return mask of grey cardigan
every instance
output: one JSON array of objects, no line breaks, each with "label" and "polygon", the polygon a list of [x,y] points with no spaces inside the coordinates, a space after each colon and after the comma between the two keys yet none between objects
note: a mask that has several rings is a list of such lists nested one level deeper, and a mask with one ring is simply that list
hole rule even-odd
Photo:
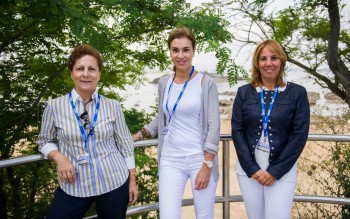
[{"label": "grey cardigan", "polygon": [[[201,112],[200,121],[202,124],[202,135],[204,144],[203,146],[203,150],[210,153],[215,154],[214,159],[214,164],[212,170],[212,172],[215,182],[217,182],[219,178],[218,161],[218,155],[220,136],[220,116],[218,98],[217,88],[215,83],[213,79],[207,75],[203,74],[204,79],[202,83],[201,100]],[[165,115],[162,108],[165,90],[167,82],[171,76],[167,75],[160,78],[158,84],[158,93],[159,97],[158,104],[158,115],[154,118],[152,122],[144,126],[153,137],[159,132],[160,134],[166,123]],[[163,135],[158,135],[158,150],[157,154],[158,160],[158,167],[160,159],[164,140]]]}]

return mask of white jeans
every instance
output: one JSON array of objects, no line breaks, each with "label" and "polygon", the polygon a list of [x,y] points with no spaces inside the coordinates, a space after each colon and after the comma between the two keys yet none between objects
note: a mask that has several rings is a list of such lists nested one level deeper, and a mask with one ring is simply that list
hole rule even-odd
[{"label": "white jeans", "polygon": [[277,181],[271,186],[263,186],[256,181],[252,178],[249,178],[245,175],[237,174],[239,184],[247,213],[249,219],[289,219],[291,213],[296,182],[281,180]]},{"label": "white jeans", "polygon": [[190,178],[194,201],[194,205],[197,219],[214,219],[214,213],[215,195],[217,183],[214,181],[213,176],[210,177],[210,181],[206,189],[198,190],[194,190],[196,176],[202,166],[204,158],[204,154],[196,154],[196,155],[177,157],[162,155],[160,160],[159,175],[159,196],[160,218],[163,219],[181,219],[181,207],[183,195],[186,183]]}]

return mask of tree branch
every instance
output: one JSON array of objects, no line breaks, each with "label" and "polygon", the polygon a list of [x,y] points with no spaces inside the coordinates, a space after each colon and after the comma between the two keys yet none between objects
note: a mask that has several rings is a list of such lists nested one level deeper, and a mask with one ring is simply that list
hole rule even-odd
[{"label": "tree branch", "polygon": [[8,120],[5,125],[6,127],[6,124],[10,124],[10,125],[15,121],[19,119],[20,119],[20,122],[18,124],[18,128],[20,131],[22,127],[29,115],[33,114],[34,111],[37,107],[42,98],[54,80],[56,78],[60,75],[64,68],[66,68],[66,65],[62,65],[55,73],[51,75],[46,84],[41,91],[34,103],[28,108],[26,110],[21,116],[13,118],[12,120]]},{"label": "tree branch", "polygon": [[[338,52],[340,28],[340,18],[338,0],[328,0],[328,10],[330,21],[330,25],[328,45],[327,54],[327,59],[329,66],[331,70],[344,87],[348,98],[350,97],[350,71],[349,71],[339,55]],[[343,98],[348,104],[350,100],[347,100],[347,98]]]},{"label": "tree branch", "polygon": [[341,99],[346,100],[347,96],[346,93],[337,86],[336,86],[334,82],[333,82],[325,76],[320,74],[313,69],[308,67],[297,61],[289,57],[288,56],[287,61],[303,69],[318,79],[322,81],[326,84],[328,89],[329,89],[335,94],[341,98]]},{"label": "tree branch", "polygon": [[7,37],[8,40],[0,44],[0,53],[2,53],[8,45],[13,44],[20,38],[24,36],[25,35],[24,33],[28,30],[34,26],[38,25],[39,22],[36,22],[36,21],[32,23],[28,25],[28,26],[24,28],[16,34],[11,37]]}]

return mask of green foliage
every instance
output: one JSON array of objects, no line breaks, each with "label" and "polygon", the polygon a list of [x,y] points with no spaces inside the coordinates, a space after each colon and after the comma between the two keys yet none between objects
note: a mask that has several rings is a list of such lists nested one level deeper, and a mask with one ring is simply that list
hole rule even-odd
[{"label": "green foliage", "polygon": [[[326,196],[350,198],[350,142],[324,142],[312,144],[311,156],[304,156],[305,160],[301,164],[302,171],[306,171],[309,177],[311,182],[308,188],[304,182],[305,188],[299,188],[303,194],[307,193],[311,195],[321,195]],[[331,116],[323,116],[320,112],[316,112],[312,119],[315,126],[316,134],[331,134],[340,135],[349,133],[350,128],[348,122],[350,118],[350,111],[341,111],[339,110]],[[305,204],[297,204],[303,206],[302,209],[303,214],[299,214],[300,218],[350,218],[350,206],[346,205],[335,205],[330,206],[314,203],[309,205]],[[326,106],[323,110],[327,110]]]},{"label": "green foliage", "polygon": [[225,70],[227,70],[228,80],[229,85],[231,86],[237,83],[237,80],[240,75],[247,77],[248,75],[244,68],[243,67],[236,64],[233,59],[230,58],[231,54],[229,53],[231,52],[228,48],[224,47],[225,48],[220,48],[216,55],[216,57],[219,61],[218,60],[217,68],[218,74],[223,74]]},{"label": "green foliage", "polygon": [[[348,103],[350,108],[350,75],[350,60],[349,45],[350,31],[346,17],[347,11],[343,10],[348,1],[326,0],[308,0],[294,1],[292,5],[283,9],[276,9],[279,2],[272,0],[255,0],[251,1],[241,0],[225,0],[221,1],[215,1],[215,5],[221,5],[222,10],[227,13],[231,22],[231,28],[235,31],[237,30],[243,34],[235,34],[234,41],[238,43],[242,48],[248,45],[256,45],[267,39],[275,39],[280,42],[287,54],[289,62],[296,65],[314,78],[316,83],[323,87],[328,89]],[[234,77],[234,73],[230,73]]]},{"label": "green foliage", "polygon": [[[138,200],[138,204],[148,204],[158,202],[158,173],[156,155],[156,147],[141,147],[135,149],[135,156],[138,175],[137,178],[137,185],[139,189],[140,193]],[[151,121],[151,117],[154,117],[154,114],[147,114],[143,111],[137,111],[133,108],[129,110],[124,111],[126,121],[131,132],[131,133],[135,133],[143,127],[143,125],[148,123]],[[137,215],[131,218],[158,218],[158,213],[154,215],[154,212],[148,212]]]},{"label": "green foliage", "polygon": [[[6,199],[7,209],[7,214],[9,218],[44,218],[46,214],[55,189],[57,188],[56,169],[53,162],[43,161],[44,162],[33,163],[4,169],[0,169],[0,177],[2,181],[2,187],[8,196]],[[37,149],[35,145],[26,145],[27,149],[21,151],[24,155],[35,153]],[[15,187],[15,191],[21,191],[19,192],[13,192]]]},{"label": "green foliage", "polygon": [[292,39],[294,31],[298,30],[300,23],[299,15],[297,11],[293,8],[289,7],[282,12],[278,14],[278,15],[274,21],[275,33],[275,37],[277,41],[282,42],[282,41]]},{"label": "green foliage", "polygon": [[242,76],[246,78],[249,78],[247,71],[241,66],[238,65],[232,60],[231,59],[232,63],[228,68],[228,75],[227,79],[230,86],[237,84],[237,80],[239,76]]},{"label": "green foliage", "polygon": [[339,52],[339,53],[342,58],[342,59],[346,60],[350,60],[350,35],[349,33],[345,31],[341,31],[340,36],[340,40],[344,46],[344,49],[340,51]]},{"label": "green foliage", "polygon": [[[8,215],[9,218],[44,218],[45,216],[54,192],[58,186],[56,168],[52,161],[44,161],[42,162],[34,163],[27,165],[17,166],[12,168],[0,169],[0,176],[3,181],[3,189],[9,195],[6,200]],[[157,163],[154,151],[157,149],[154,147],[135,148],[135,156],[138,175],[137,178],[137,183],[140,193],[138,200],[139,205],[158,202],[158,192]],[[147,114],[143,111],[138,111],[134,108],[129,110],[124,111],[126,122],[132,134],[141,129],[143,124],[149,123],[154,114]],[[22,141],[22,147],[27,149],[20,150],[23,155],[29,155],[37,152],[37,145],[26,145],[27,141]],[[133,216],[130,218],[145,218],[149,219],[158,217],[157,213],[151,212]],[[97,215],[94,204],[85,216]],[[12,191],[14,187],[21,192],[16,192]],[[12,179],[15,177],[21,179],[20,181]]]}]

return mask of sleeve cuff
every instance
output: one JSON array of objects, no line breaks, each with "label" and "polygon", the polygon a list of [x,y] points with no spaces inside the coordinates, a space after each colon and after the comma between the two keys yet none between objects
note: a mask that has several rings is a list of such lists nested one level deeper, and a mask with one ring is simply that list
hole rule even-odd
[{"label": "sleeve cuff", "polygon": [[147,125],[145,125],[144,128],[147,129],[147,130],[152,137],[153,137],[157,134],[156,133],[152,128],[151,126]]},{"label": "sleeve cuff", "polygon": [[54,143],[48,143],[46,144],[38,150],[44,155],[44,159],[48,159],[48,157],[47,157],[50,152],[54,150],[58,150],[58,148],[56,144]]},{"label": "sleeve cuff", "polygon": [[135,160],[133,155],[132,157],[124,158],[125,161],[128,168],[128,169],[132,169],[135,168]]},{"label": "sleeve cuff", "polygon": [[204,146],[204,151],[206,151],[210,153],[215,154],[217,153],[219,148],[218,145],[213,144],[206,142]]}]

